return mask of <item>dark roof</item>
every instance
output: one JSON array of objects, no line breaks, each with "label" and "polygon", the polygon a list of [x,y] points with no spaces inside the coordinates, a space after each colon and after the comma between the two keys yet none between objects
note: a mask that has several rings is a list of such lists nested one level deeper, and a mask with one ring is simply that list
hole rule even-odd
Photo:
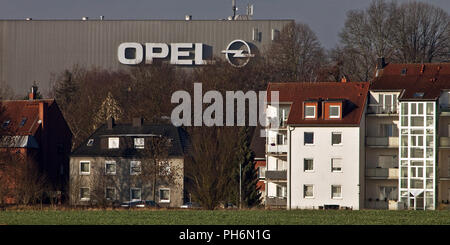
[{"label": "dark roof", "polygon": [[4,129],[10,134],[19,136],[34,135],[39,127],[39,103],[45,103],[49,108],[54,102],[55,104],[55,99],[46,99],[44,100],[8,100],[0,101],[0,113],[1,117],[0,128],[4,123],[5,121],[9,121],[8,127]]},{"label": "dark roof", "polygon": [[[314,126],[337,125],[359,125],[364,111],[369,86],[368,82],[291,82],[289,83],[269,83],[267,91],[267,97],[269,102],[271,99],[271,91],[279,91],[279,101],[282,103],[292,103],[287,122],[287,124],[294,125],[307,125]],[[329,100],[334,101],[338,100],[343,102],[343,110],[342,119],[337,119],[329,120],[321,118],[317,119],[303,119],[303,103],[310,100],[323,101]]]},{"label": "dark roof", "polygon": [[[121,146],[120,149],[106,149],[101,147],[101,138],[106,138],[112,136],[121,136],[138,137],[163,136],[171,139],[172,144],[169,150],[169,156],[183,156],[187,140],[185,139],[186,135],[181,127],[176,127],[170,124],[149,125],[145,124],[139,127],[133,127],[132,124],[116,124],[112,129],[108,129],[107,125],[103,124],[87,139],[79,147],[73,151],[72,156],[98,156],[121,157],[134,157],[139,155],[134,151],[129,151],[129,149],[123,149]],[[93,139],[94,141],[91,147],[87,145],[89,139]]]},{"label": "dark roof", "polygon": [[265,159],[265,148],[266,144],[265,137],[261,137],[261,129],[263,129],[259,126],[256,126],[254,130],[250,146],[250,148],[255,154],[255,158],[258,159]]},{"label": "dark roof", "polygon": [[374,78],[370,85],[370,89],[376,91],[401,91],[399,98],[399,100],[437,100],[444,89],[450,89],[450,63],[429,63],[425,64],[387,64],[383,69],[378,72],[378,76]]}]

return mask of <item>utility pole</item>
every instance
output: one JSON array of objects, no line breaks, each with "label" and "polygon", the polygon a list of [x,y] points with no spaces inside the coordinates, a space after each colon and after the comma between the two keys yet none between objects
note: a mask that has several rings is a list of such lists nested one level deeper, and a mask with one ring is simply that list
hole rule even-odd
[{"label": "utility pole", "polygon": [[242,163],[239,164],[240,169],[239,176],[240,180],[239,178],[239,209],[242,209]]}]

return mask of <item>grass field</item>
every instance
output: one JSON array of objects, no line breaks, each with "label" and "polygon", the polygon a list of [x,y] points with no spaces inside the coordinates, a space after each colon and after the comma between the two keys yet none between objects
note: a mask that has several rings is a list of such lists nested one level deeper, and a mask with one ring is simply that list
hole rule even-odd
[{"label": "grass field", "polygon": [[450,224],[450,211],[403,211],[369,210],[354,211],[346,210],[295,210],[291,211],[273,210],[247,210],[243,211],[229,210],[208,211],[204,210],[117,210],[99,211],[79,210],[67,211],[45,210],[41,211],[28,210],[24,211],[0,211],[0,224],[7,225],[329,225],[350,224],[361,225],[365,224],[378,225],[384,224],[401,225],[405,224],[414,225],[431,225]]}]

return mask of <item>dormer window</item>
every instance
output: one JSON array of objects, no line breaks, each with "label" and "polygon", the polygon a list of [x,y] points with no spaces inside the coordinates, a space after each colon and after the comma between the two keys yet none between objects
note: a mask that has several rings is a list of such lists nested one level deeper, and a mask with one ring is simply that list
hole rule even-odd
[{"label": "dormer window", "polygon": [[8,127],[10,123],[10,120],[5,120],[7,121],[4,121],[2,126],[4,129]]},{"label": "dormer window", "polygon": [[87,146],[93,146],[94,140],[95,139],[89,139],[87,143]]},{"label": "dormer window", "polygon": [[305,108],[305,118],[316,118],[316,106],[312,105],[306,105]]},{"label": "dormer window", "polygon": [[340,106],[338,105],[330,105],[329,112],[329,117],[332,118],[340,118]]},{"label": "dormer window", "polygon": [[117,137],[112,137],[108,138],[108,148],[111,149],[118,149],[119,147],[119,138]]}]

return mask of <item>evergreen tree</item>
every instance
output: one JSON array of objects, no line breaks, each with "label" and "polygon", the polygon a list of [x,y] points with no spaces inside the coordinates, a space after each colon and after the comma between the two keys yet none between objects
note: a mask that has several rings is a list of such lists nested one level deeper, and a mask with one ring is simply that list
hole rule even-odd
[{"label": "evergreen tree", "polygon": [[241,169],[242,187],[241,191],[242,199],[242,207],[246,207],[250,208],[256,206],[260,204],[260,199],[261,195],[257,186],[258,179],[257,176],[257,170],[255,169],[254,152],[250,148],[250,136],[248,127],[241,127],[239,134],[239,139],[237,147],[236,155],[237,175],[237,182],[238,188],[237,193],[239,196],[239,166]]}]

